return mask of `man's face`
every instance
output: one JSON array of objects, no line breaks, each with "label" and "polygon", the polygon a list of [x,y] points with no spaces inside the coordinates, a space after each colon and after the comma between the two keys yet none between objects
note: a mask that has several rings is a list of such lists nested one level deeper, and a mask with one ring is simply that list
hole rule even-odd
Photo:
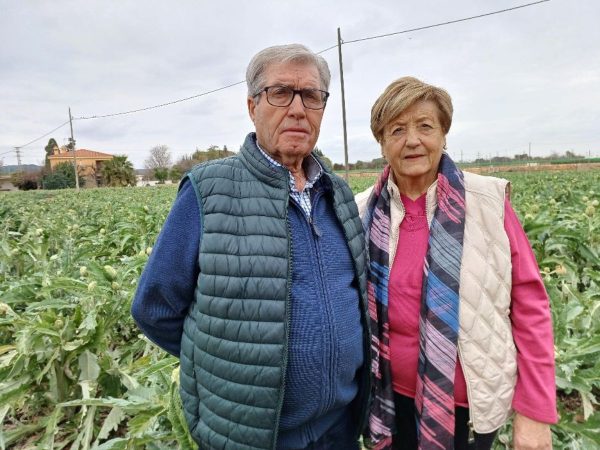
[{"label": "man's face", "polygon": [[[296,95],[290,105],[286,107],[271,106],[267,101],[265,91],[258,96],[248,99],[248,107],[250,116],[255,126],[258,144],[277,161],[286,166],[301,161],[310,154],[317,141],[324,109],[316,110],[305,108],[300,95]],[[314,65],[298,63],[272,64],[267,67],[264,74],[265,86],[288,86],[296,90],[309,88],[322,89],[319,76],[318,70]]]}]

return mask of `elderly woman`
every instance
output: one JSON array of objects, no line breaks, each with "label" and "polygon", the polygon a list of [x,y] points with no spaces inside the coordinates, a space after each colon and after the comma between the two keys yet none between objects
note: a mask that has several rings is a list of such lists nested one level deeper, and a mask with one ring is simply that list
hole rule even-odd
[{"label": "elderly woman", "polygon": [[490,449],[497,431],[515,411],[513,442],[515,449],[551,449],[550,424],[557,421],[556,408],[552,327],[548,300],[531,247],[508,199],[509,183],[505,180],[462,172],[445,152],[447,134],[451,125],[453,109],[450,96],[444,90],[406,76],[389,85],[373,106],[371,116],[372,131],[388,164],[374,186],[356,197],[363,218],[370,260],[368,292],[372,331],[374,388],[369,430],[370,443],[377,449]]}]

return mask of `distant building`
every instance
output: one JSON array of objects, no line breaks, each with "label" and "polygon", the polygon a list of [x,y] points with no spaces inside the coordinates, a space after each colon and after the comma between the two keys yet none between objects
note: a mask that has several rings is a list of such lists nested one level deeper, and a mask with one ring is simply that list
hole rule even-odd
[{"label": "distant building", "polygon": [[[159,186],[161,185],[158,180],[151,179],[150,180],[148,176],[141,174],[136,174],[136,186],[147,186],[145,187],[154,186]],[[171,180],[165,180],[163,184],[164,185],[169,185],[176,184]]]},{"label": "distant building", "polygon": [[91,187],[102,186],[103,182],[102,177],[102,167],[105,162],[113,159],[113,155],[86,149],[79,149],[74,152],[66,147],[55,147],[52,155],[47,156],[51,170],[57,165],[65,162],[74,163],[74,153],[77,161],[78,172],[80,176],[85,178],[85,187]]},{"label": "distant building", "polygon": [[13,184],[11,181],[10,176],[4,176],[0,175],[0,191],[16,191],[17,189]]}]

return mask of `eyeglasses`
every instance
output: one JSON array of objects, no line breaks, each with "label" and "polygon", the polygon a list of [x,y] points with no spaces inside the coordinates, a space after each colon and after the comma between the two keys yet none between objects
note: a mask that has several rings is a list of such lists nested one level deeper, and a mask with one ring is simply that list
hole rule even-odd
[{"label": "eyeglasses", "polygon": [[287,86],[268,86],[257,92],[255,96],[259,95],[263,92],[265,92],[267,101],[270,105],[278,107],[287,107],[292,103],[296,94],[300,95],[304,107],[314,110],[319,110],[324,108],[330,94],[327,91],[311,88],[297,90]]}]

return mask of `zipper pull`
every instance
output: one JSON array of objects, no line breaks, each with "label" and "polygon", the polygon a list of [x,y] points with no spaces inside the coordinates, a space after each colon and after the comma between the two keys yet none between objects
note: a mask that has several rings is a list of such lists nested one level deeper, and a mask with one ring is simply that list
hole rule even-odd
[{"label": "zipper pull", "polygon": [[472,421],[469,420],[467,424],[468,428],[468,445],[473,444],[475,443],[475,439],[473,426]]},{"label": "zipper pull", "polygon": [[322,235],[322,233],[319,229],[314,221],[313,220],[311,215],[309,218],[309,222],[313,231],[313,232],[319,239]]}]

